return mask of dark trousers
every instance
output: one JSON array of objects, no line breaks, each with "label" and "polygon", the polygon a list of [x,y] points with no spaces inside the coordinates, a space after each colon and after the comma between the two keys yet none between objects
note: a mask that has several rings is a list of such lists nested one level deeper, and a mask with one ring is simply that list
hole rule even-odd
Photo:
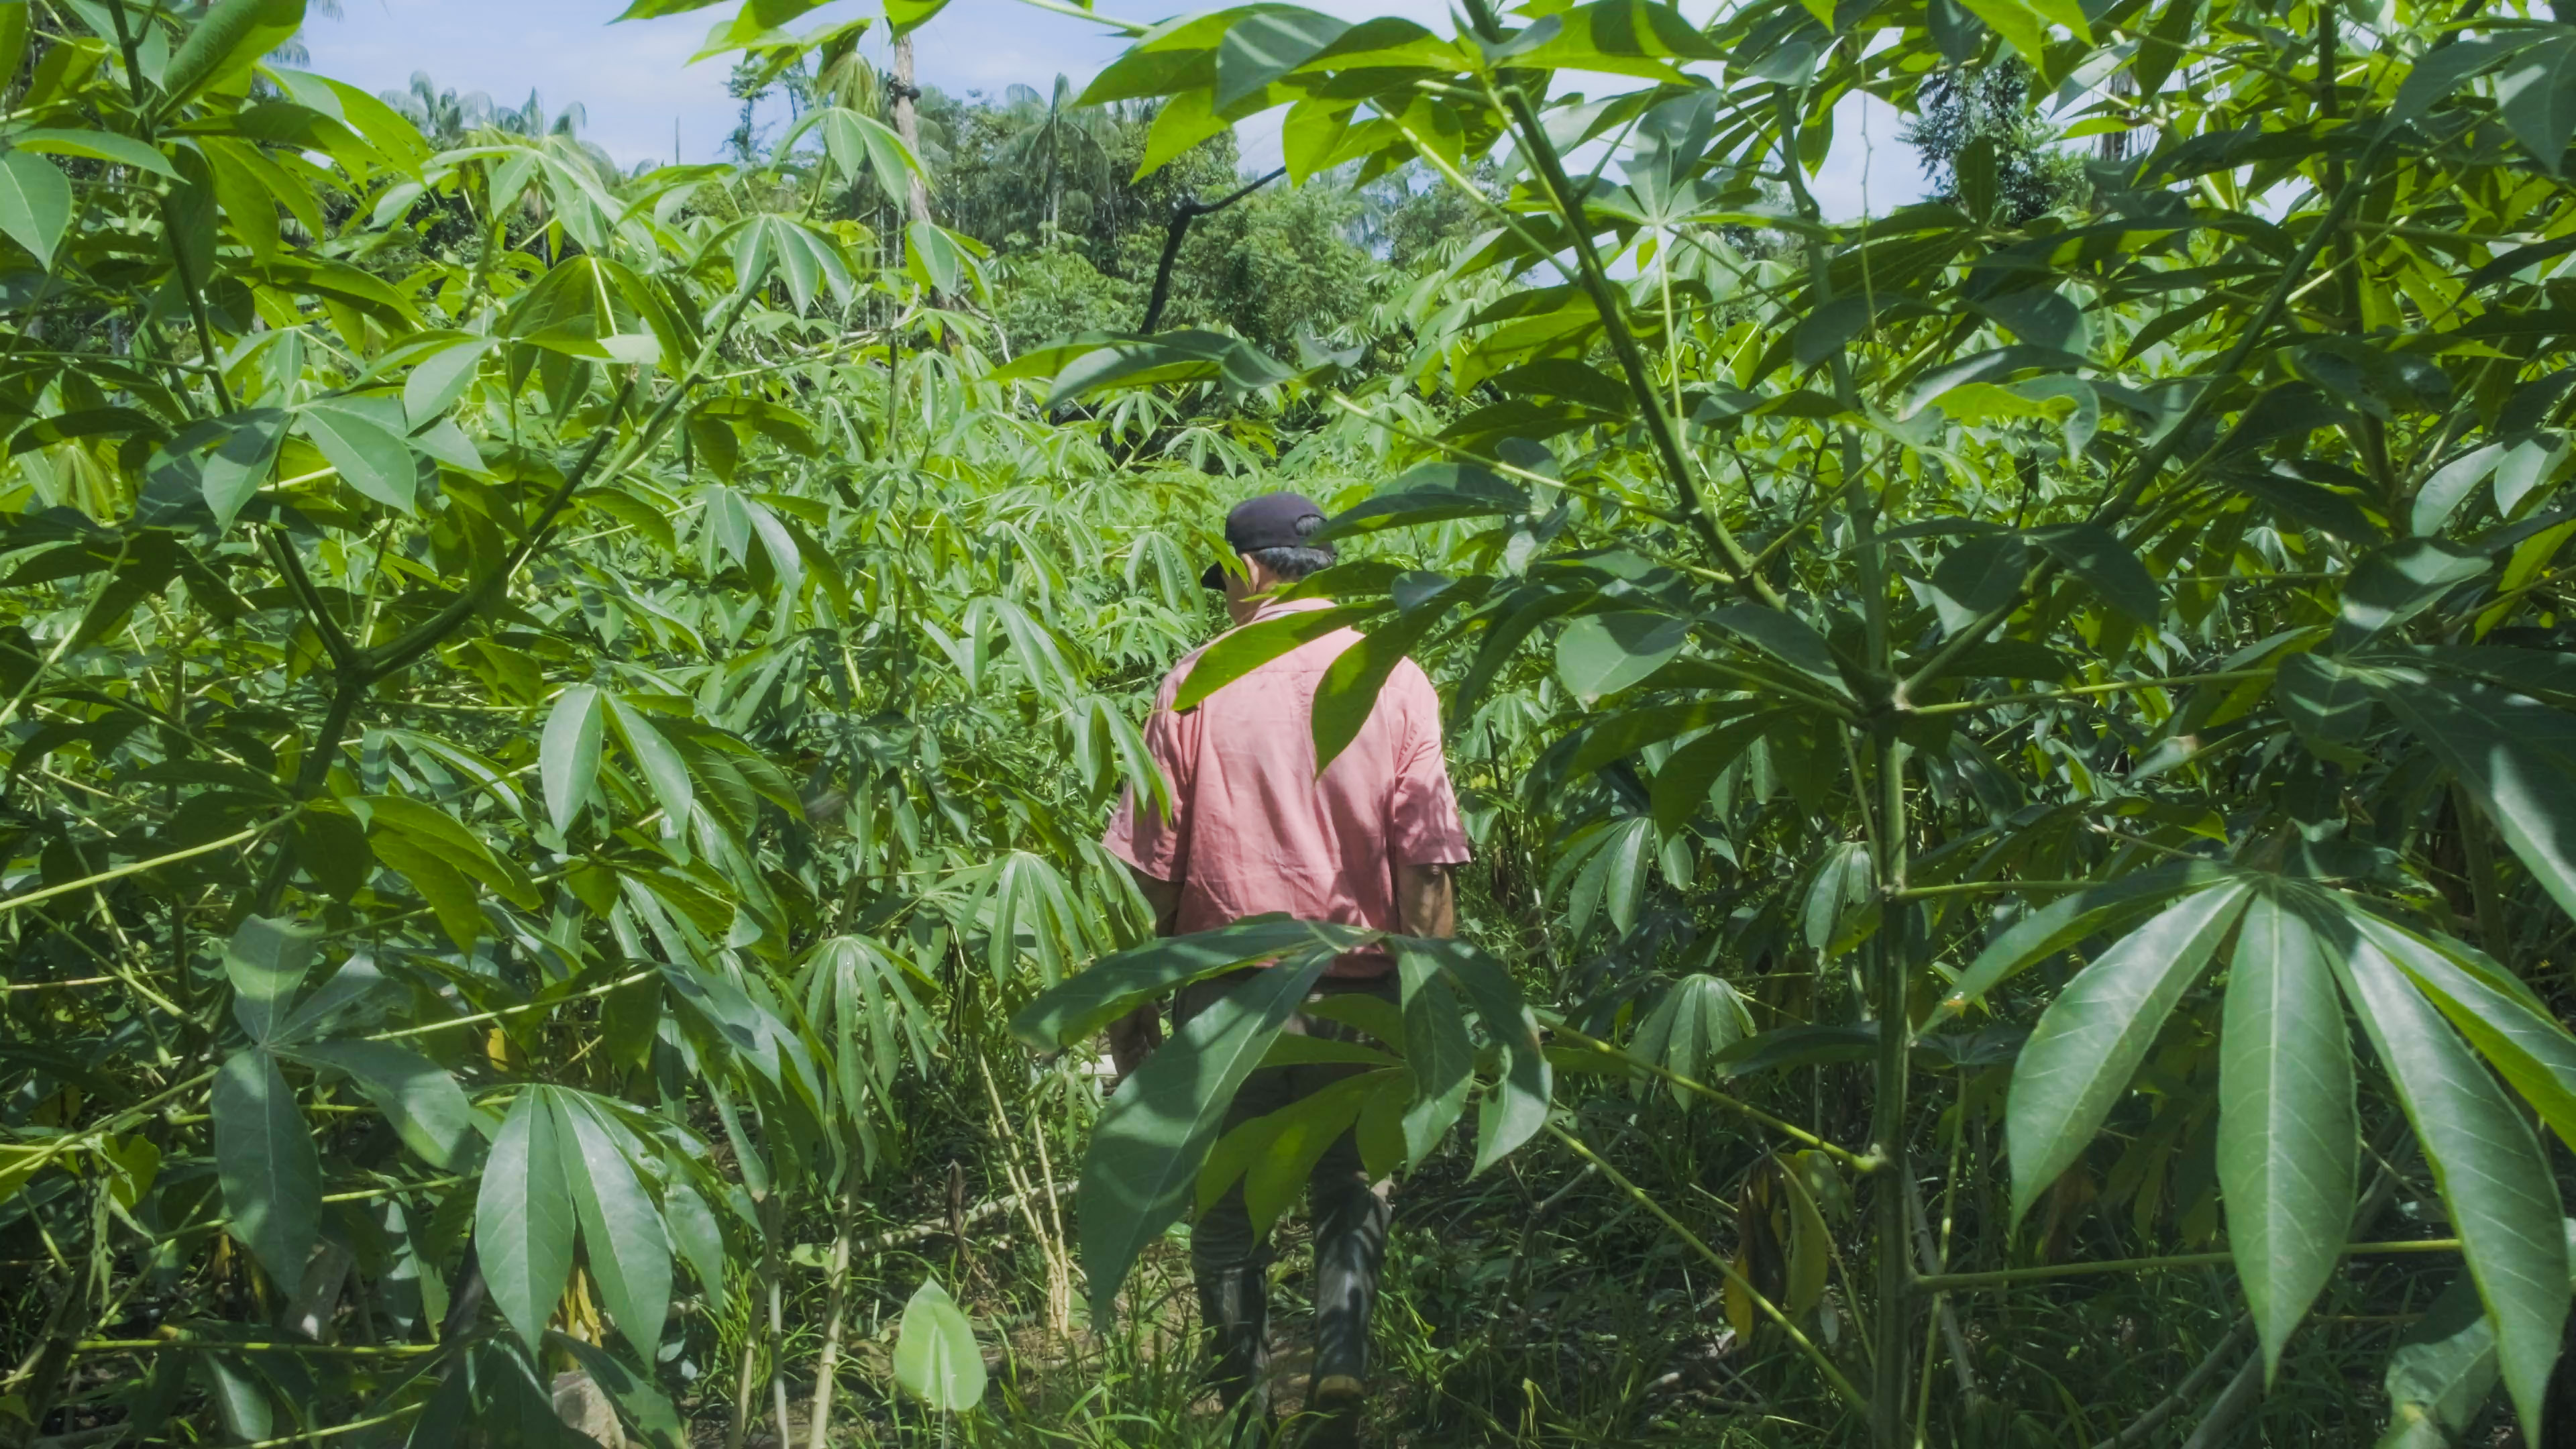
[{"label": "dark trousers", "polygon": [[[1309,1176],[1315,1264],[1316,1353],[1314,1383],[1335,1375],[1364,1378],[1370,1320],[1379,1281],[1390,1217],[1386,1190],[1371,1184],[1353,1132],[1346,1131],[1323,1154]],[[1240,1179],[1194,1224],[1191,1261],[1203,1321],[1213,1349],[1211,1381],[1229,1407],[1260,1385],[1267,1362],[1267,1272],[1271,1258],[1267,1234],[1255,1235]],[[1254,1070],[1240,1088],[1224,1121],[1224,1131],[1286,1107],[1366,1068],[1352,1064],[1303,1064]],[[1185,1022],[1244,979],[1240,973],[1186,987],[1175,1004],[1176,1021]],[[1344,1041],[1367,1040],[1355,1027],[1300,1012],[1288,1021],[1286,1032]],[[1323,980],[1310,1000],[1346,992],[1365,992],[1396,1002],[1400,989],[1393,974],[1370,981]]]}]

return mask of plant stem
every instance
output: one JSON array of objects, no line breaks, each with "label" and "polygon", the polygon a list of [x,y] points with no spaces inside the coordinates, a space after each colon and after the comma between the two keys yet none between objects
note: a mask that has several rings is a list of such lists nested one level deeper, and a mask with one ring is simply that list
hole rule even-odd
[{"label": "plant stem", "polygon": [[1851,1152],[1730,1095],[1628,1053],[1617,1047],[1562,1024],[1550,1023],[1547,1029],[1551,1035],[1620,1060],[1623,1064],[1651,1074],[1671,1084],[1734,1111],[1812,1149],[1821,1151],[1846,1167],[1861,1172],[1874,1171],[1878,1162]]},{"label": "plant stem", "polygon": [[[2113,1273],[2224,1265],[2233,1262],[2233,1254],[2224,1250],[2203,1253],[2051,1265],[1977,1272],[1919,1276],[1914,1283],[1919,1288],[1944,1292],[1969,1291],[2006,1286],[2018,1282]],[[2456,1238],[2347,1243],[2338,1250],[2341,1255],[2459,1252],[2462,1243]]]},{"label": "plant stem", "polygon": [[1829,1383],[1852,1407],[1865,1407],[1866,1401],[1834,1362],[1805,1335],[1782,1309],[1759,1291],[1737,1271],[1731,1262],[1718,1254],[1647,1193],[1597,1155],[1585,1142],[1551,1121],[1546,1130],[1597,1169],[1616,1186],[1652,1214],[1755,1303],[1817,1367]]}]

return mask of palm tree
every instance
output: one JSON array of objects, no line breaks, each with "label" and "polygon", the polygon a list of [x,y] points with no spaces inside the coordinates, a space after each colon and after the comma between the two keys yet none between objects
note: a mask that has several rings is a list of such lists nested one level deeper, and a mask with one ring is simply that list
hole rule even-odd
[{"label": "palm tree", "polygon": [[1043,171],[1044,228],[1051,233],[1059,227],[1069,179],[1083,183],[1073,193],[1086,209],[1094,192],[1106,186],[1111,176],[1111,148],[1116,139],[1115,121],[1105,110],[1077,106],[1069,80],[1060,73],[1055,79],[1051,97],[1044,99],[1027,85],[1013,84],[1005,90],[1003,111],[1017,130],[1001,147],[1002,159],[1029,172]]},{"label": "palm tree", "polygon": [[411,121],[435,147],[446,151],[464,145],[471,132],[497,124],[498,113],[488,94],[479,91],[460,93],[452,89],[441,91],[425,71],[415,71],[406,90],[380,92],[380,99]]}]

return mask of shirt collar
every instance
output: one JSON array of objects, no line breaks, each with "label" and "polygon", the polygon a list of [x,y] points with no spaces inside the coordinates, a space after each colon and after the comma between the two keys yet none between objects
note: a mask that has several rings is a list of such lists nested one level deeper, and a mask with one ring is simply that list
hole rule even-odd
[{"label": "shirt collar", "polygon": [[1291,613],[1313,611],[1334,607],[1334,601],[1322,598],[1293,598],[1271,600],[1260,605],[1247,623],[1262,622]]}]

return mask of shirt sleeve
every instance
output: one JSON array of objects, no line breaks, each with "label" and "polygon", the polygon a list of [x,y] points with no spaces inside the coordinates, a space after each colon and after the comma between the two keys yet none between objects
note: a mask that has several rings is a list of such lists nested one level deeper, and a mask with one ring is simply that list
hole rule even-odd
[{"label": "shirt sleeve", "polygon": [[1124,789],[1101,843],[1110,853],[1148,876],[1168,882],[1178,882],[1186,871],[1183,823],[1191,775],[1189,737],[1195,733],[1196,716],[1181,716],[1171,709],[1180,673],[1177,669],[1162,686],[1143,732],[1147,753],[1169,788],[1171,810],[1167,815],[1151,799],[1139,802],[1132,784]]},{"label": "shirt sleeve", "polygon": [[1389,693],[1400,691],[1404,712],[1403,744],[1389,805],[1389,840],[1393,859],[1406,864],[1460,864],[1473,859],[1468,839],[1446,766],[1438,698],[1426,675],[1410,661],[1404,661],[1389,680]]}]

